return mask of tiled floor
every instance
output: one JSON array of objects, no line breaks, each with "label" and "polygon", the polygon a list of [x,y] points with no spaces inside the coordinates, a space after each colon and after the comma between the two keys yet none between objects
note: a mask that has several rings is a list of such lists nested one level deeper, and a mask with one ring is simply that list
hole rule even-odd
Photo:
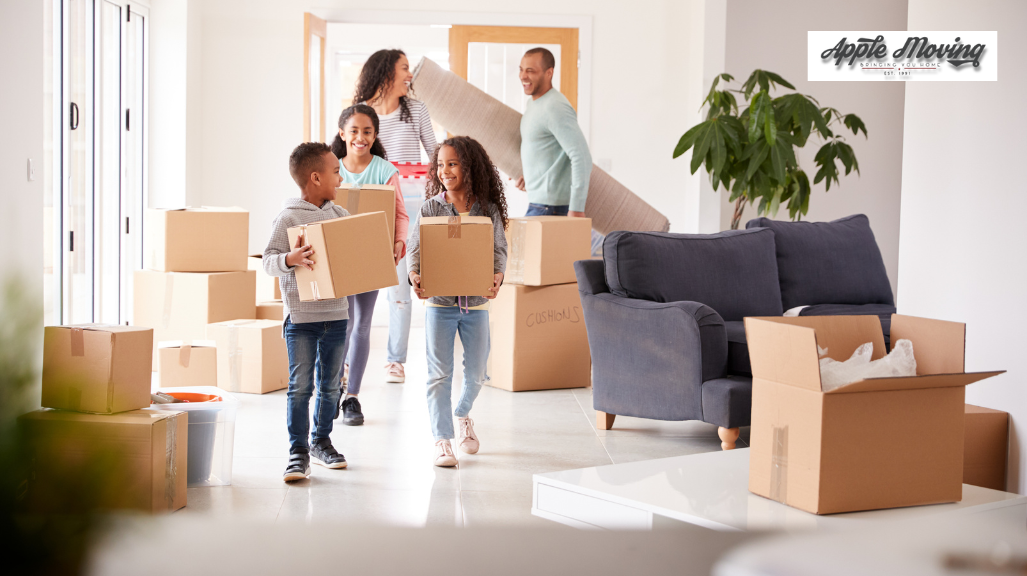
[{"label": "tiled floor", "polygon": [[[412,329],[406,384],[384,384],[384,329],[375,328],[369,365],[360,396],[366,421],[362,427],[335,426],[333,444],[348,458],[349,469],[332,471],[315,465],[310,479],[287,485],[280,480],[289,452],[285,423],[285,390],[261,396],[238,394],[241,404],[236,429],[232,486],[189,488],[187,507],[176,514],[271,520],[303,520],[315,522],[346,522],[356,520],[374,524],[469,526],[487,524],[554,524],[531,515],[532,474],[719,450],[716,427],[700,422],[664,422],[618,416],[613,431],[596,431],[590,389],[512,393],[485,386],[471,413],[481,444],[481,452],[472,456],[459,453],[460,466],[449,470],[432,466],[433,444],[428,422],[425,394],[424,330]],[[460,381],[459,367],[454,381]]]}]

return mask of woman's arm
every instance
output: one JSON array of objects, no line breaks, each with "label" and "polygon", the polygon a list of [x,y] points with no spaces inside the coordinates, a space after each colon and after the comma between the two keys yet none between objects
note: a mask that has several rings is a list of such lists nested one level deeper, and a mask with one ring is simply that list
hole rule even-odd
[{"label": "woman's arm", "polygon": [[419,134],[422,145],[429,158],[431,158],[438,144],[433,129],[429,113],[426,105],[422,101],[420,119]]}]

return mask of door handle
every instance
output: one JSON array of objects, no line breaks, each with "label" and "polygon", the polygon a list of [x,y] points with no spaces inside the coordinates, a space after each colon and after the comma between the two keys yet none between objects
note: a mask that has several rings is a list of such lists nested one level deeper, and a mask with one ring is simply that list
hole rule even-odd
[{"label": "door handle", "polygon": [[79,109],[76,103],[72,102],[70,105],[70,130],[76,130],[79,125]]}]

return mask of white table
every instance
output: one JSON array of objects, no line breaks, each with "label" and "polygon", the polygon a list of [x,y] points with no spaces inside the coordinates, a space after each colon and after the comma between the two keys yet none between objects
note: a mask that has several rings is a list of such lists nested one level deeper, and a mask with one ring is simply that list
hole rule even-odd
[{"label": "white table", "polygon": [[915,520],[929,515],[979,514],[1010,521],[1027,522],[1027,497],[964,484],[962,502],[954,503],[819,516],[753,494],[748,491],[749,449],[725,451],[587,468],[534,475],[533,515],[578,528],[631,529],[647,530],[686,523],[716,530],[777,530],[796,531],[857,526],[869,521]]}]

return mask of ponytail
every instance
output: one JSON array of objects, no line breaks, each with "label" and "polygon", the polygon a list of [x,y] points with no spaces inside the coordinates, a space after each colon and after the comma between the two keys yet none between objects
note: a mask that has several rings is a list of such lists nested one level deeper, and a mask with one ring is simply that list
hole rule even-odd
[{"label": "ponytail", "polygon": [[[339,118],[338,125],[339,131],[343,130],[346,124],[351,117],[356,114],[361,114],[367,116],[371,119],[374,128],[375,138],[370,149],[371,154],[375,155],[387,160],[387,157],[385,149],[379,138],[379,119],[377,114],[372,107],[364,104],[356,104],[343,110]],[[337,132],[331,144],[331,150],[340,160],[346,156],[347,152],[346,145],[338,132]]]}]

